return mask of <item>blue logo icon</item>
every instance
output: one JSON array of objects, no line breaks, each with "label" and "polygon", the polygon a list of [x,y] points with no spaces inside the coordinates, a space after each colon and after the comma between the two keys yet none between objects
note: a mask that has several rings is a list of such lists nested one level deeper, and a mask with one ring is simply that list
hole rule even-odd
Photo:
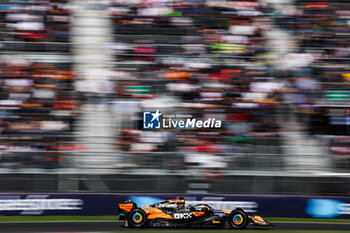
[{"label": "blue logo icon", "polygon": [[307,205],[306,209],[306,213],[307,213],[313,217],[320,218],[333,218],[339,215],[340,215],[339,210],[339,205],[344,203],[337,200],[327,199],[309,199]]},{"label": "blue logo icon", "polygon": [[160,118],[161,114],[158,109],[156,112],[144,112],[143,115],[143,129],[160,129],[161,127],[161,122]]}]

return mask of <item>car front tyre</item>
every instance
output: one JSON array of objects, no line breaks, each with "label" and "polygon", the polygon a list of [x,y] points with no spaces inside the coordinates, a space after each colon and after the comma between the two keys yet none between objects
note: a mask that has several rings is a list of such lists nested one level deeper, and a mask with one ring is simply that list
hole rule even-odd
[{"label": "car front tyre", "polygon": [[248,223],[248,217],[246,213],[242,210],[233,210],[230,214],[228,218],[228,222],[231,228],[240,229],[242,229],[246,227]]},{"label": "car front tyre", "polygon": [[135,227],[135,228],[144,226],[145,222],[146,224],[147,218],[146,213],[141,209],[140,208],[136,208],[136,209],[131,210],[128,216],[127,220],[130,227]]}]

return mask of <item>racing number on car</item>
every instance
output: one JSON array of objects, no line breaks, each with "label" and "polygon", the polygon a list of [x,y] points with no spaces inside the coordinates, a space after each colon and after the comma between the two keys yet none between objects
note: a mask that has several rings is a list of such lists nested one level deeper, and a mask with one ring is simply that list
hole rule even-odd
[{"label": "racing number on car", "polygon": [[192,213],[174,213],[174,218],[177,219],[188,219],[192,218]]}]

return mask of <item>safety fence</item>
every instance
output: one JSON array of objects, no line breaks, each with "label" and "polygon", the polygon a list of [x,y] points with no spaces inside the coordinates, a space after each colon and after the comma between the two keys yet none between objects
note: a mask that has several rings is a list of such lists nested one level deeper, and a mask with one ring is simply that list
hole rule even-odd
[{"label": "safety fence", "polygon": [[90,170],[84,170],[84,173],[77,173],[73,170],[64,173],[59,171],[47,173],[39,173],[34,170],[23,173],[0,174],[0,182],[1,192],[6,192],[11,193],[15,192],[66,193],[131,193],[143,193],[151,190],[155,193],[214,193],[237,194],[271,194],[304,195],[347,195],[350,193],[349,180],[349,176],[345,174],[341,176],[333,176],[329,173],[322,174],[299,172],[281,172],[249,171],[237,170],[231,174],[210,169],[201,171],[193,171],[181,174],[180,172],[168,173],[158,170],[156,175],[153,171],[140,170],[136,171],[126,170],[122,173],[116,174],[107,173],[103,174],[103,169],[99,174],[95,174]]}]

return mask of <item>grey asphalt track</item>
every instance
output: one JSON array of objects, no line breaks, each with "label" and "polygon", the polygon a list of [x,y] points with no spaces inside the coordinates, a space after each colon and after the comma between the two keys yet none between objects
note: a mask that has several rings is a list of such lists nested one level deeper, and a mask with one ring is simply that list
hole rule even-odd
[{"label": "grey asphalt track", "polygon": [[[133,228],[133,229],[123,227],[123,223],[121,222],[101,221],[97,222],[91,221],[89,222],[31,222],[27,223],[23,222],[11,223],[0,223],[0,232],[9,233],[22,233],[47,232],[45,233],[54,232],[80,232],[108,232],[131,231],[148,231],[152,232],[157,231],[170,231],[185,230],[183,229],[176,229],[172,228],[170,229],[146,228],[138,229]],[[350,231],[350,224],[336,223],[274,223],[275,226],[269,229],[284,230],[333,230]],[[202,231],[206,229],[200,229]]]}]

